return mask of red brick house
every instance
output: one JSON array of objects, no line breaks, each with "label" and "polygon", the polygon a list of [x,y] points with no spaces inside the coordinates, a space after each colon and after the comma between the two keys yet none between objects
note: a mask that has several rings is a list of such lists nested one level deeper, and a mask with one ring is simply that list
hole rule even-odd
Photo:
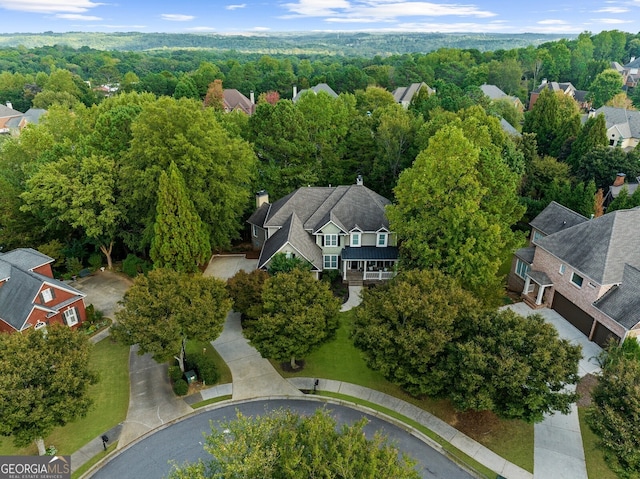
[{"label": "red brick house", "polygon": [[525,301],[532,307],[550,306],[591,340],[602,346],[606,346],[610,338],[620,341],[640,336],[640,219],[640,208],[614,211],[598,218],[588,219],[557,203],[553,202],[531,222],[532,230],[530,246],[516,252],[508,282],[510,289],[521,292]]},{"label": "red brick house", "polygon": [[53,278],[51,266],[53,259],[31,248],[19,248],[0,255],[0,332],[21,332],[30,328],[39,329],[54,323],[64,324],[74,328],[79,326],[86,318],[84,299],[85,294],[66,284]]}]

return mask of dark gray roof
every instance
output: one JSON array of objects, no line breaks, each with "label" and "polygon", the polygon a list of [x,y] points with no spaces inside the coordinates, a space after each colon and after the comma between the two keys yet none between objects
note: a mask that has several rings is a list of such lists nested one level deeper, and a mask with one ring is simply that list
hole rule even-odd
[{"label": "dark gray roof", "polygon": [[32,248],[18,248],[3,254],[0,252],[0,260],[4,261],[24,270],[31,270],[48,263],[52,263],[54,259]]},{"label": "dark gray roof", "polygon": [[44,109],[35,109],[31,108],[24,113],[19,116],[13,117],[6,121],[6,126],[9,128],[18,128],[21,121],[25,120],[27,124],[38,124],[40,117],[48,111]]},{"label": "dark gray roof", "polygon": [[640,57],[638,57],[623,66],[626,68],[640,68]]},{"label": "dark gray roof", "polygon": [[387,247],[381,248],[373,246],[369,246],[365,247],[345,247],[342,252],[342,260],[396,260],[398,257],[398,247]]},{"label": "dark gray roof", "polygon": [[572,227],[589,220],[580,214],[554,201],[552,201],[543,211],[530,222],[530,225],[547,236]]},{"label": "dark gray roof", "polygon": [[391,202],[363,185],[351,185],[332,187],[303,187],[275,202],[269,210],[264,222],[264,227],[282,227],[294,211],[307,232],[315,233],[331,221],[346,233],[357,227],[362,231],[377,231],[383,228],[388,229],[389,225],[385,212],[385,206]]},{"label": "dark gray roof", "polygon": [[538,240],[536,244],[568,264],[591,279],[602,285],[618,283],[622,281],[624,267],[626,263],[640,268],[640,207],[628,210],[618,210],[595,219],[581,223]]},{"label": "dark gray roof", "polygon": [[252,101],[236,89],[223,89],[223,100],[225,109],[232,111],[239,109],[244,112],[250,115],[255,111],[255,105],[251,102]]},{"label": "dark gray roof", "polygon": [[553,284],[552,280],[548,276],[545,272],[541,271],[533,270],[528,273],[529,277],[536,283],[541,286],[552,286]]},{"label": "dark gray roof", "polygon": [[627,264],[624,268],[622,283],[613,287],[602,297],[594,303],[595,307],[616,321],[627,329],[631,329],[640,322],[640,270],[632,266]]},{"label": "dark gray roof", "polygon": [[421,88],[426,87],[429,94],[433,94],[436,90],[431,89],[426,83],[422,82],[413,83],[407,87],[399,87],[395,89],[392,93],[393,97],[397,103],[410,102],[417,93]]},{"label": "dark gray roof", "polygon": [[315,270],[322,270],[323,264],[322,251],[311,236],[304,229],[302,223],[295,213],[290,214],[288,219],[279,230],[266,240],[261,252],[258,262],[258,268],[263,268],[268,261],[288,243],[299,252],[308,261],[313,265]]},{"label": "dark gray roof", "polygon": [[249,224],[256,225],[262,227],[264,226],[264,223],[268,213],[271,206],[269,203],[263,203],[249,218],[247,221]]},{"label": "dark gray roof", "polygon": [[317,94],[321,91],[323,91],[332,97],[337,99],[338,95],[328,84],[324,83],[320,83],[308,89],[304,89],[297,93],[292,99],[293,102],[297,102],[304,93],[310,91]]},{"label": "dark gray roof", "polygon": [[521,248],[517,250],[516,249],[515,256],[518,258],[526,262],[530,265],[533,263],[535,252],[535,247],[524,247],[526,248]]},{"label": "dark gray roof", "polygon": [[614,185],[609,186],[609,192],[612,198],[617,198],[620,193],[622,189],[626,188],[629,195],[632,195],[637,189],[639,184],[636,182],[631,182],[629,183],[625,183],[619,186],[612,186]]}]

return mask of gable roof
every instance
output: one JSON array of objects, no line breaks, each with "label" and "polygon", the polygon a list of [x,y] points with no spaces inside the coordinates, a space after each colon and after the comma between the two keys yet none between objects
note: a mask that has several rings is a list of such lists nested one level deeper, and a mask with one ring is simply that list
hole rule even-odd
[{"label": "gable roof", "polygon": [[392,93],[397,104],[398,103],[410,103],[414,96],[424,87],[426,87],[429,94],[435,93],[435,90],[431,89],[426,83],[422,82],[413,83],[407,87],[399,87],[395,89]]},{"label": "gable roof", "polygon": [[628,63],[623,66],[626,68],[640,68],[640,57],[632,59],[629,63]]},{"label": "gable roof", "polygon": [[266,241],[260,255],[258,262],[258,269],[264,267],[266,263],[288,243],[300,253],[305,259],[311,263],[316,270],[322,270],[322,252],[313,239],[304,229],[302,223],[295,213],[296,212],[292,212],[281,228]]},{"label": "gable roof", "polygon": [[40,266],[53,262],[54,259],[32,248],[18,248],[6,253],[0,253],[0,261],[5,262],[24,270],[32,270]]},{"label": "gable roof", "polygon": [[622,283],[614,286],[604,295],[594,303],[595,307],[628,329],[630,329],[640,322],[640,270],[628,264],[624,267]]},{"label": "gable roof", "polygon": [[[307,232],[315,233],[331,221],[346,233],[357,226],[363,231],[376,231],[383,227],[388,229],[389,225],[385,212],[385,206],[391,202],[363,185],[350,185],[333,187],[303,187],[273,203],[265,216],[264,223],[258,226],[267,227],[282,227],[294,211]],[[259,209],[251,218],[258,219],[261,214]]]},{"label": "gable roof", "polygon": [[619,210],[591,220],[582,222],[574,226],[537,240],[537,245],[573,267],[601,285],[620,283],[622,281],[625,263],[640,268],[640,207],[628,210]]},{"label": "gable roof", "polygon": [[24,127],[27,124],[38,124],[41,116],[48,112],[44,109],[37,109],[31,108],[26,112],[18,116],[11,118],[5,123],[8,128],[19,128],[22,122],[24,122]]},{"label": "gable roof", "polygon": [[252,101],[236,89],[223,89],[223,101],[225,110],[231,111],[238,110],[238,109],[250,115],[255,111],[255,105],[251,102]]},{"label": "gable roof", "polygon": [[529,223],[535,229],[548,236],[558,232],[582,223],[588,221],[586,217],[552,200],[546,208]]},{"label": "gable roof", "polygon": [[479,87],[486,96],[493,100],[502,98],[508,96],[505,92],[495,85],[484,84]]},{"label": "gable roof", "polygon": [[522,136],[520,132],[512,125],[506,120],[502,117],[500,117],[500,124],[503,131],[508,134],[511,135],[518,137]]},{"label": "gable roof", "polygon": [[36,305],[34,301],[43,284],[47,283],[56,288],[68,291],[79,297],[84,297],[85,294],[74,288],[57,280],[32,271],[34,268],[53,261],[53,259],[29,248],[10,251],[5,254],[0,255],[0,272],[8,272],[8,280],[0,286],[0,318],[18,331],[22,330],[33,308],[37,307],[46,311],[54,312],[68,302],[57,304],[52,307],[41,305]]},{"label": "gable roof", "polygon": [[3,104],[0,104],[0,118],[5,118],[18,116],[22,116],[24,114],[23,113],[14,109]]},{"label": "gable roof", "polygon": [[[607,129],[617,128],[622,136],[626,138],[636,138],[640,139],[640,111],[628,110],[624,108],[620,108],[608,106],[602,106],[596,110],[591,114],[603,114],[605,119]],[[586,116],[582,118],[586,122]]]},{"label": "gable roof", "polygon": [[339,96],[328,84],[324,83],[320,83],[308,89],[304,89],[298,92],[292,99],[293,103],[294,102],[298,101],[302,95],[306,92],[311,91],[317,95],[321,91],[323,91],[331,96],[331,97],[336,98]]}]

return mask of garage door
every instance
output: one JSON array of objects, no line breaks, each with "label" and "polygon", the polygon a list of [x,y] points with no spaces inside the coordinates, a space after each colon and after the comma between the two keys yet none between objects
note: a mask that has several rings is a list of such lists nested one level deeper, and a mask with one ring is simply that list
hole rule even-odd
[{"label": "garage door", "polygon": [[556,310],[563,317],[588,337],[590,333],[594,321],[592,317],[573,304],[565,297],[556,291],[553,298],[552,309]]},{"label": "garage door", "polygon": [[619,343],[620,337],[615,334],[608,329],[600,323],[596,324],[594,335],[592,340],[600,346],[604,348],[608,345],[611,337]]}]

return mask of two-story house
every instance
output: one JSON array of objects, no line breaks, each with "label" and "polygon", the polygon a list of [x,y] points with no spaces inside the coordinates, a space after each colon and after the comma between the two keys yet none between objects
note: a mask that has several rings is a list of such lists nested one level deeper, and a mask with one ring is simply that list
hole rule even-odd
[{"label": "two-story house", "polygon": [[309,261],[317,278],[323,270],[340,270],[344,281],[377,281],[390,279],[394,276],[398,255],[396,235],[389,230],[389,225],[384,208],[390,201],[364,186],[360,176],[356,184],[347,186],[327,187],[302,187],[271,204],[265,192],[259,192],[256,196],[257,211],[248,219],[251,229],[253,247],[261,250],[257,268],[267,269],[275,253],[282,253]]},{"label": "two-story house", "polygon": [[530,246],[517,250],[509,279],[509,288],[521,291],[525,301],[534,307],[550,306],[593,341],[604,347],[611,337],[620,342],[627,338],[640,336],[640,214],[640,208],[616,211],[590,220],[554,202],[531,222],[532,232]]},{"label": "two-story house", "polygon": [[22,332],[30,328],[41,329],[52,323],[60,323],[72,327],[77,327],[86,319],[84,299],[85,294],[70,286],[53,278],[51,266],[53,259],[31,248],[19,248],[0,255],[0,332]]}]

